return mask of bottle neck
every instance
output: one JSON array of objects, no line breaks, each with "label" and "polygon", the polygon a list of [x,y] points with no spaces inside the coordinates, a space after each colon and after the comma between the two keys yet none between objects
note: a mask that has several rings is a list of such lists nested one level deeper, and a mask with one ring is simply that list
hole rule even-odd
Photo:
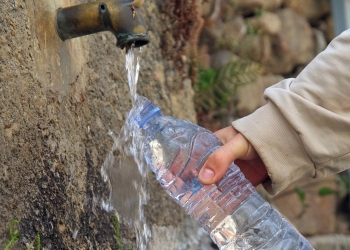
[{"label": "bottle neck", "polygon": [[140,128],[145,129],[149,126],[150,121],[157,117],[162,116],[161,111],[158,107],[153,108],[150,112],[146,114],[138,124],[139,124]]},{"label": "bottle neck", "polygon": [[147,101],[147,102],[143,104],[141,108],[139,113],[136,115],[135,119],[137,123],[140,128],[145,129],[149,126],[150,121],[157,117],[162,116],[161,110],[151,102],[149,101]]}]

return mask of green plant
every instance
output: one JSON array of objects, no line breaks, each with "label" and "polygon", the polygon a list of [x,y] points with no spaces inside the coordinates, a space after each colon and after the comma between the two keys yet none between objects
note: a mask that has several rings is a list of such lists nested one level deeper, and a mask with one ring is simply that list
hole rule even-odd
[{"label": "green plant", "polygon": [[225,36],[222,36],[215,41],[216,45],[215,47],[221,50],[228,50],[234,53],[234,51],[238,48],[239,44],[237,40],[234,36],[235,35],[229,34],[225,34]]},{"label": "green plant", "polygon": [[34,240],[33,241],[29,246],[28,244],[27,250],[35,249],[34,248],[35,242],[36,244],[36,250],[41,250],[41,237],[39,231],[36,236],[36,239]]},{"label": "green plant", "polygon": [[263,16],[265,14],[265,10],[260,8],[256,9],[255,8],[254,14],[259,17]]},{"label": "green plant", "polygon": [[[334,195],[341,196],[348,195],[350,191],[349,188],[350,180],[349,175],[338,175],[336,179],[335,180],[336,184],[337,184],[335,188],[331,188],[326,186],[322,187],[317,190],[317,194],[322,197],[323,196]],[[302,207],[302,209],[299,215],[300,216],[302,216],[305,212],[307,207],[306,200],[306,191],[305,191],[308,187],[313,185],[313,184],[302,187],[295,187],[294,191],[297,195]]]},{"label": "green plant", "polygon": [[8,250],[15,245],[19,238],[19,231],[16,229],[15,228],[16,224],[17,226],[19,222],[17,220],[13,220],[12,222],[11,220],[9,232],[10,238],[8,243],[5,248],[5,250]]},{"label": "green plant", "polygon": [[[6,245],[4,250],[10,250],[17,242],[19,238],[19,231],[16,229],[15,228],[19,223],[19,221],[15,220],[13,220],[12,222],[11,220],[9,232],[10,238],[8,244]],[[38,231],[36,238],[27,248],[27,250],[33,249],[35,247],[33,247],[36,240],[36,248],[37,250],[41,250],[41,237],[39,232]]]},{"label": "green plant", "polygon": [[251,84],[255,82],[260,72],[260,66],[247,59],[238,58],[228,63],[217,69],[211,68],[199,68],[198,71],[197,81],[194,86],[195,94],[195,103],[199,120],[201,115],[209,116],[214,114],[217,116],[222,116],[227,115],[228,106],[232,106],[236,109],[237,101],[238,89],[244,85]]},{"label": "green plant", "polygon": [[247,32],[248,35],[256,36],[260,34],[261,34],[261,30],[259,29],[254,28],[249,22],[246,22]]},{"label": "green plant", "polygon": [[318,190],[318,194],[321,196],[334,195],[344,195],[349,194],[349,176],[347,175],[340,175],[336,177],[337,188],[335,189],[327,187],[323,187]]},{"label": "green plant", "polygon": [[37,243],[37,250],[41,250],[41,237],[39,232],[38,231],[36,239]]},{"label": "green plant", "polygon": [[112,215],[113,219],[113,223],[115,231],[115,234],[117,242],[117,249],[122,249],[121,239],[120,234],[119,222],[118,217],[114,214]]},{"label": "green plant", "polygon": [[301,217],[305,212],[307,207],[306,200],[306,194],[304,189],[300,187],[296,187],[294,190],[298,197],[300,202],[301,202],[302,208],[301,213],[300,211],[299,217]]}]

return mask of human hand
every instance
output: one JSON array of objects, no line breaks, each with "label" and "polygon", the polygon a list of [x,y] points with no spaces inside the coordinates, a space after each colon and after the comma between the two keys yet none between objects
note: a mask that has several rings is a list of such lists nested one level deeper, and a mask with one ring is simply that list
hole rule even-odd
[{"label": "human hand", "polygon": [[202,184],[213,184],[219,181],[224,175],[231,163],[235,161],[235,163],[241,170],[247,179],[255,186],[256,186],[263,182],[268,176],[266,168],[261,159],[253,147],[244,136],[237,131],[231,126],[229,126],[214,133],[222,142],[224,145],[212,153],[208,158],[201,170],[198,177]]}]

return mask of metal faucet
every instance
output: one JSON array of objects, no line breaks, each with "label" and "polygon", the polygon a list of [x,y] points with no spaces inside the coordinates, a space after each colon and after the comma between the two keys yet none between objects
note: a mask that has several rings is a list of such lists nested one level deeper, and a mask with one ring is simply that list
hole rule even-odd
[{"label": "metal faucet", "polygon": [[73,6],[65,8],[59,8],[57,11],[57,31],[60,37],[63,41],[69,39],[104,31],[110,31],[117,37],[117,46],[123,49],[132,44],[138,47],[145,45],[149,43],[149,39],[147,35],[145,23],[139,9],[145,0],[100,0],[92,2]]}]

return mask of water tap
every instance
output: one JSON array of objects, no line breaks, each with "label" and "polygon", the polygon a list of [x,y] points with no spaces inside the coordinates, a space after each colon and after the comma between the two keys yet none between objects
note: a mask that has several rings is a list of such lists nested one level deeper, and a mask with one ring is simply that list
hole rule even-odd
[{"label": "water tap", "polygon": [[58,8],[57,13],[56,21],[57,27],[57,31],[60,37],[63,41],[69,39],[82,36],[104,31],[110,31],[117,37],[117,46],[122,49],[132,44],[138,47],[145,45],[149,43],[149,39],[147,35],[145,22],[139,10],[145,0],[101,0],[63,8]]}]

